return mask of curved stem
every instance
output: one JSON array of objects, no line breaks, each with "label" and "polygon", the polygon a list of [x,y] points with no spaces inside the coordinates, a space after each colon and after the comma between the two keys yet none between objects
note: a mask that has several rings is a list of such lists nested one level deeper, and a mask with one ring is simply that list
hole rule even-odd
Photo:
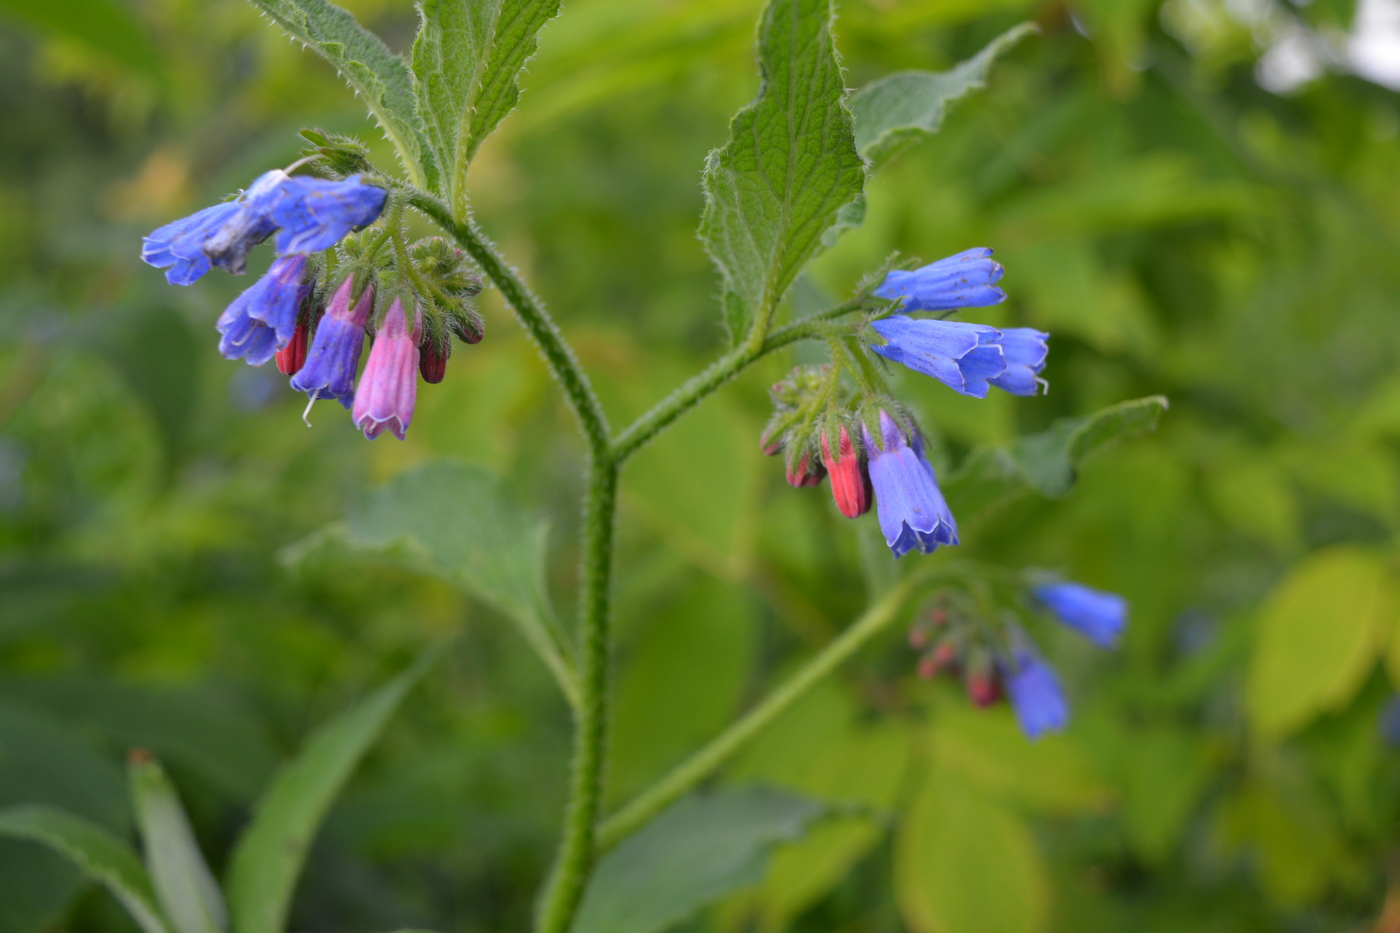
[{"label": "curved stem", "polygon": [[585,436],[592,456],[596,459],[607,456],[610,432],[604,412],[579,361],[543,306],[496,250],[494,245],[468,220],[458,220],[443,202],[420,191],[412,191],[408,193],[408,202],[435,221],[473,258],[496,286],[537,345],[564,392]]},{"label": "curved stem", "polygon": [[596,853],[596,829],[601,800],[607,716],[609,643],[609,608],[613,531],[618,470],[616,463],[607,455],[595,458],[590,465],[584,524],[585,547],[580,614],[582,637],[582,667],[579,704],[575,713],[575,746],[565,826],[551,874],[542,896],[536,927],[540,933],[565,933],[570,925]]},{"label": "curved stem", "polygon": [[831,321],[864,307],[862,301],[854,301],[777,329],[756,345],[745,344],[730,351],[676,389],[619,434],[612,444],[613,457],[619,462],[623,461],[678,418],[758,359],[798,340],[822,337],[830,330]]},{"label": "curved stem", "polygon": [[630,834],[713,773],[817,684],[890,623],[923,575],[914,573],[897,584],[786,682],[718,736],[604,822],[599,829],[599,847],[606,850]]}]

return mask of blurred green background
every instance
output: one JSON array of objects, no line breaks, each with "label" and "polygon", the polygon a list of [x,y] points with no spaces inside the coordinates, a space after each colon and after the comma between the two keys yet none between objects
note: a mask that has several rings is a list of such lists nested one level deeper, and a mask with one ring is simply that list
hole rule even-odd
[{"label": "blurred green background", "polygon": [[[1173,402],[1160,431],[1095,459],[1063,500],[1026,498],[962,529],[963,553],[1015,567],[1032,563],[1126,595],[1134,608],[1124,650],[1108,655],[1041,631],[1075,706],[1068,734],[1028,744],[1004,708],[972,712],[954,685],[918,681],[912,652],[891,635],[795,711],[723,776],[871,804],[889,819],[837,819],[777,856],[763,884],[693,918],[689,931],[991,933],[1190,930],[1400,931],[1400,757],[1378,721],[1400,671],[1400,603],[1392,580],[1400,518],[1400,95],[1375,80],[1400,70],[1400,46],[1374,43],[1395,4],[1341,0],[839,0],[838,41],[852,88],[899,68],[947,68],[1024,18],[1042,28],[994,67],[989,88],[956,106],[938,136],[903,153],[871,183],[869,217],[801,281],[795,303],[842,295],[893,249],[930,260],[973,245],[996,247],[1011,300],[976,319],[1052,331],[1047,398],[966,400],[908,373],[895,378],[955,462],[971,449],[1124,399],[1162,392]],[[457,636],[332,813],[299,892],[293,930],[359,933],[413,926],[460,933],[525,929],[562,805],[569,718],[546,673],[501,617],[440,581],[370,560],[318,552],[294,562],[286,550],[344,514],[348,502],[409,466],[445,456],[493,467],[551,527],[550,586],[568,609],[582,452],[541,362],[489,291],[486,342],[456,352],[443,385],[424,387],[409,440],[364,442],[338,407],[319,405],[309,431],[283,378],[217,357],[212,320],[243,283],[219,275],[180,290],[137,261],[140,235],[294,159],[302,125],[360,135],[393,158],[335,74],[235,0],[0,1],[0,803],[51,802],[131,834],[121,760],[129,746],[150,747],[168,764],[216,871],[256,792],[304,735],[444,635]],[[624,423],[722,349],[715,277],[696,237],[702,161],[757,85],[751,46],[760,0],[573,0],[543,33],[523,102],[473,166],[472,194],[480,222],[543,294],[598,382],[615,424]],[[619,646],[609,801],[617,805],[707,737],[859,612],[889,557],[870,545],[874,517],[845,523],[822,490],[793,491],[757,449],[769,384],[812,350],[768,358],[639,456],[624,474],[618,607]],[[58,858],[24,842],[0,842],[0,932],[135,930],[116,905]],[[407,0],[346,3],[398,50],[411,40],[416,16]]]}]

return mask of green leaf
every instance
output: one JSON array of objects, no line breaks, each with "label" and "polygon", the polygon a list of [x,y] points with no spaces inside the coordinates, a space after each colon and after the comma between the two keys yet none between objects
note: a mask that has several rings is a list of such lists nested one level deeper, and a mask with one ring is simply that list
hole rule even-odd
[{"label": "green leaf", "polygon": [[1323,712],[1339,709],[1350,702],[1365,680],[1391,631],[1395,597],[1383,557],[1379,554],[1353,547],[1335,547],[1318,551],[1296,564],[1271,593],[1259,617],[1246,694],[1246,711],[1252,725],[1268,738],[1279,738],[1304,725]]},{"label": "green leaf", "polygon": [[941,486],[955,517],[966,522],[988,508],[1032,489],[1050,497],[1065,495],[1075,483],[1077,465],[1117,440],[1154,429],[1169,404],[1164,396],[1153,396],[1112,405],[1086,417],[1058,420],[1045,432],[1020,438],[1009,448],[988,446],[975,449],[957,470],[951,473]]},{"label": "green leaf", "polygon": [[127,7],[115,0],[66,0],[56,3],[46,0],[0,0],[0,11],[46,33],[77,41],[121,64],[161,81],[165,79],[166,73],[160,54],[149,40],[142,26]]},{"label": "green leaf", "polygon": [[796,795],[760,788],[749,788],[689,797],[674,805],[602,859],[588,884],[571,933],[656,933],[690,916],[697,909],[733,891],[761,881],[770,851],[778,844],[798,839],[824,808]]},{"label": "green leaf", "polygon": [[851,97],[850,106],[855,122],[855,141],[860,154],[873,162],[881,161],[905,145],[923,135],[937,133],[950,104],[985,86],[991,66],[999,57],[1027,36],[1038,31],[1036,24],[1027,22],[1018,25],[1000,35],[975,55],[946,72],[914,70],[891,74],[862,88]]},{"label": "green leaf", "polygon": [[465,207],[464,172],[482,142],[514,107],[519,97],[518,73],[537,48],[537,31],[559,11],[558,0],[426,0],[420,6],[422,24],[413,48],[412,70],[417,82],[418,109],[443,171],[445,192],[456,209]]},{"label": "green leaf", "polygon": [[573,673],[564,656],[562,631],[555,617],[544,582],[548,525],[530,515],[497,475],[481,467],[438,460],[402,473],[352,508],[346,524],[332,527],[292,549],[287,556],[295,562],[328,539],[343,541],[358,550],[388,554],[417,569],[429,572],[476,594],[517,623],[528,642],[539,653],[571,700],[575,695]]},{"label": "green leaf", "polygon": [[228,930],[228,915],[221,892],[198,847],[188,818],[176,792],[160,765],[145,752],[132,752],[128,769],[133,805],[142,838],[145,856],[161,906],[177,933],[217,933]]},{"label": "green leaf", "polygon": [[806,262],[823,247],[823,236],[838,219],[839,211],[860,197],[864,182],[864,163],[856,151],[851,117],[843,102],[844,81],[832,41],[830,0],[769,0],[759,31],[760,90],[756,99],[734,116],[727,145],[709,155],[703,178],[707,201],[699,233],[722,276],[724,319],[733,343],[742,340],[756,321],[766,321]]},{"label": "green leaf", "polygon": [[114,895],[146,933],[166,933],[166,927],[156,906],[150,881],[137,856],[128,846],[104,828],[86,819],[55,808],[39,805],[30,805],[0,809],[0,836],[39,842],[65,855]]},{"label": "green leaf", "polygon": [[239,841],[232,856],[226,885],[234,929],[240,933],[282,933],[293,890],[313,837],[329,807],[372,742],[377,737],[410,687],[419,679],[436,653],[430,651],[404,672],[349,711],[315,732],[295,759],[281,769],[257,805],[253,821]]},{"label": "green leaf", "polygon": [[294,39],[315,50],[330,62],[364,102],[398,151],[405,168],[415,183],[435,187],[437,170],[432,160],[416,110],[413,82],[407,64],[375,35],[362,27],[347,10],[325,0],[250,0]]},{"label": "green leaf", "polygon": [[895,849],[895,893],[907,927],[916,933],[1032,933],[1044,929],[1048,917],[1049,887],[1043,862],[1030,831],[1014,813],[988,799],[956,777],[935,770],[901,823]]}]

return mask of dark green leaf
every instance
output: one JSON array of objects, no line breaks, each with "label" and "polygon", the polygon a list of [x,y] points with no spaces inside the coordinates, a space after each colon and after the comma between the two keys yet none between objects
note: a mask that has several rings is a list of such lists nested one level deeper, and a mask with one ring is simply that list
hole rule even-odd
[{"label": "dark green leaf", "polygon": [[199,849],[186,813],[174,788],[158,763],[146,753],[132,753],[128,770],[133,802],[146,860],[161,907],[177,933],[215,933],[228,930],[228,916],[221,892]]},{"label": "dark green leaf", "polygon": [[416,112],[413,80],[403,59],[391,52],[379,38],[361,26],[348,11],[326,0],[250,0],[294,39],[312,48],[328,60],[363,100],[397,150],[411,178],[417,183],[433,186],[437,172],[425,145],[423,129]]},{"label": "dark green leaf", "polygon": [[0,838],[0,929],[10,933],[48,933],[58,928],[69,905],[82,889],[84,877],[80,870],[62,855],[44,847],[40,843]]},{"label": "dark green leaf", "polygon": [[465,207],[463,187],[466,167],[485,138],[514,107],[519,97],[518,74],[537,47],[537,32],[559,10],[560,0],[426,0],[420,6],[422,24],[413,48],[413,73],[417,80],[418,110],[442,168],[444,194],[450,195],[454,207]]},{"label": "dark green leaf", "polygon": [[167,306],[143,303],[118,320],[101,342],[101,350],[148,409],[161,432],[168,458],[172,460],[183,451],[198,397],[200,342],[186,318]]},{"label": "dark green leaf", "polygon": [[60,3],[49,0],[0,0],[0,10],[44,32],[78,41],[119,63],[163,81],[165,73],[160,54],[149,41],[140,23],[124,5],[114,0],[64,0]]},{"label": "dark green leaf", "polygon": [[861,155],[873,161],[879,161],[919,136],[938,132],[949,105],[975,90],[985,87],[989,69],[998,57],[1026,36],[1037,31],[1033,23],[1022,23],[999,36],[978,53],[947,72],[908,71],[891,74],[864,87],[852,96],[850,106],[855,122],[856,145]]},{"label": "dark green leaf", "polygon": [[1114,405],[1086,417],[1059,420],[1046,432],[1020,438],[1008,449],[1000,447],[981,447],[973,451],[958,469],[949,475],[941,486],[955,516],[961,520],[968,520],[984,510],[1015,495],[1032,490],[1054,497],[1066,494],[1075,482],[1077,466],[1087,458],[1118,439],[1154,429],[1168,403],[1164,396],[1151,396]]},{"label": "dark green leaf", "polygon": [[127,845],[100,826],[81,817],[48,806],[32,805],[0,809],[0,835],[42,843],[70,858],[95,880],[105,886],[123,905],[146,933],[166,933],[166,928],[156,907],[150,881],[137,856]]},{"label": "dark green leaf", "polygon": [[316,831],[337,794],[407,692],[425,670],[433,655],[427,655],[352,709],[315,732],[294,760],[282,768],[258,803],[253,821],[240,839],[231,858],[227,889],[234,929],[241,933],[282,933],[296,881]]},{"label": "dark green leaf", "polygon": [[780,843],[796,840],[823,811],[819,803],[791,794],[757,787],[690,797],[680,801],[606,856],[593,873],[571,933],[656,933],[686,918],[697,909],[733,891],[761,881],[770,851]]},{"label": "dark green leaf", "polygon": [[431,572],[480,596],[518,624],[528,641],[539,652],[570,696],[573,692],[572,675],[560,646],[562,638],[544,583],[547,525],[529,514],[495,474],[481,467],[438,461],[401,474],[352,509],[346,525],[332,529],[293,552],[293,558],[326,537],[343,539],[354,549],[395,554],[416,568]]},{"label": "dark green leaf", "polygon": [[772,313],[805,263],[823,247],[823,236],[838,220],[841,210],[859,197],[864,185],[864,163],[856,151],[851,118],[843,103],[844,83],[832,40],[830,0],[770,0],[758,33],[761,85],[757,98],[734,116],[727,145],[709,155],[703,178],[707,201],[699,233],[722,276],[724,320],[734,343],[744,338],[753,322]]}]

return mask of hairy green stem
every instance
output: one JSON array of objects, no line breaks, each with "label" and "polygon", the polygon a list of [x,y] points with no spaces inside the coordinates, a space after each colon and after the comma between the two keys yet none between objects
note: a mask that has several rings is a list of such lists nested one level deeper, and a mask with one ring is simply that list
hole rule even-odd
[{"label": "hairy green stem", "polygon": [[602,823],[598,838],[599,848],[606,850],[622,840],[711,775],[744,746],[892,621],[920,579],[917,574],[904,579],[878,600],[840,635],[809,661],[790,679],[733,724],[652,786]]},{"label": "hairy green stem", "polygon": [[688,380],[640,417],[617,436],[612,445],[613,456],[619,463],[630,456],[677,419],[761,357],[799,340],[821,337],[829,331],[833,320],[861,308],[863,302],[855,301],[774,330],[761,343],[740,345],[713,362],[700,373]]},{"label": "hairy green stem", "polygon": [[575,746],[565,826],[552,871],[540,903],[536,929],[541,933],[567,933],[596,854],[596,830],[601,800],[608,704],[609,630],[609,601],[612,570],[612,546],[618,470],[615,462],[606,455],[591,462],[584,523],[585,549],[580,607],[582,670],[579,705],[575,714]]},{"label": "hairy green stem", "polygon": [[439,224],[477,263],[497,288],[537,345],[564,392],[585,436],[591,455],[596,459],[607,456],[609,445],[609,429],[604,412],[579,361],[543,306],[487,239],[470,220],[459,220],[441,200],[419,191],[410,191],[408,197],[409,203]]}]

